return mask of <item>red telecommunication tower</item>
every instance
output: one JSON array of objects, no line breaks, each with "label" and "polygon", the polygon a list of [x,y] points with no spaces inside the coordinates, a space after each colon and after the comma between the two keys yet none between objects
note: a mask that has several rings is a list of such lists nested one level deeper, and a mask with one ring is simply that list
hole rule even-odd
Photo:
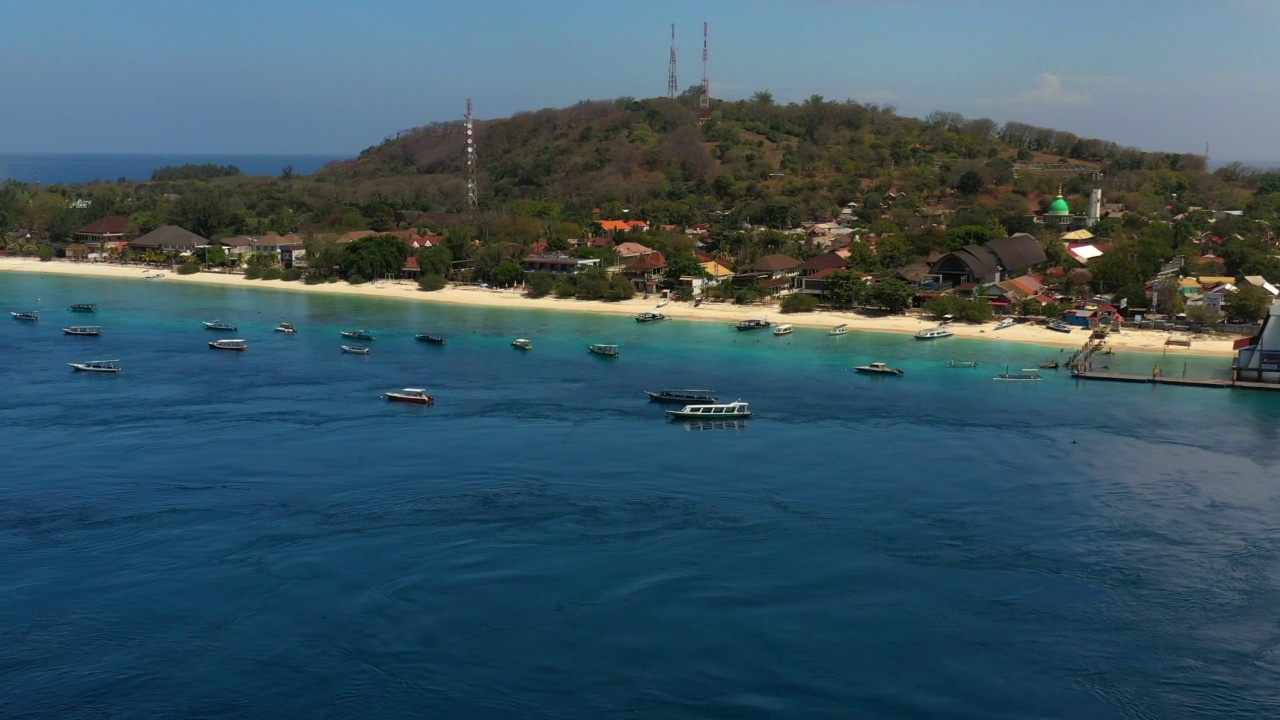
[{"label": "red telecommunication tower", "polygon": [[709,60],[708,41],[708,23],[704,22],[702,62],[703,62],[703,69],[699,102],[698,118],[699,122],[704,122],[710,119],[711,113],[709,91],[708,64]]}]

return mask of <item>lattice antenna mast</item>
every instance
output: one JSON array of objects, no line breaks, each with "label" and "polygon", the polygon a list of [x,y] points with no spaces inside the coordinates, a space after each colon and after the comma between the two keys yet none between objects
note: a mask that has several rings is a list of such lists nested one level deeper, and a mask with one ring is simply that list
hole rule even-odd
[{"label": "lattice antenna mast", "polygon": [[478,206],[477,170],[473,124],[473,102],[469,97],[466,102],[465,128],[466,134],[466,175],[467,209],[474,212]]},{"label": "lattice antenna mast", "polygon": [[668,85],[667,89],[668,97],[674,99],[678,94],[677,71],[677,50],[675,30],[674,24],[671,24],[671,44],[669,62]]},{"label": "lattice antenna mast", "polygon": [[699,110],[698,117],[700,122],[708,120],[711,116],[709,90],[708,65],[709,61],[708,42],[708,23],[704,22],[702,61],[703,65],[703,69],[699,102]]}]

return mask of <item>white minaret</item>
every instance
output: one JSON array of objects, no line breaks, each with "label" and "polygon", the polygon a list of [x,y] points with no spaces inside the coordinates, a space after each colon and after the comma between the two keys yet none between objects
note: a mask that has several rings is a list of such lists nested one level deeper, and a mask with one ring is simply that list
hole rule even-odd
[{"label": "white minaret", "polygon": [[1086,224],[1087,227],[1092,227],[1099,221],[1101,212],[1101,189],[1096,187],[1091,190],[1088,208],[1088,214]]}]

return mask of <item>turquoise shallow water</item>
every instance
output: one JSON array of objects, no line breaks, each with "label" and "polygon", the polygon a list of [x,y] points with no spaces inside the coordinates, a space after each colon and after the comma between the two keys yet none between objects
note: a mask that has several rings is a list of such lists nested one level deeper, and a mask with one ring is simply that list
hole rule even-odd
[{"label": "turquoise shallow water", "polygon": [[[0,274],[2,309],[44,308],[41,324],[0,321],[0,493],[1,715],[13,717],[818,717],[1091,718],[1274,717],[1280,708],[1280,537],[1277,533],[1280,397],[1239,392],[1073,382],[1060,372],[1039,383],[993,383],[991,372],[1050,360],[1057,350],[1009,344],[799,331],[784,340],[695,322],[639,325],[624,318],[438,306],[231,288]],[[751,401],[757,416],[743,425],[701,428],[669,423],[641,392],[666,386],[709,387]],[[244,354],[208,351],[201,319],[235,320],[252,348]],[[410,385],[426,385],[439,399],[432,409],[385,404],[378,393]],[[340,354],[339,328],[372,327],[379,335],[368,358]],[[119,357],[126,372],[110,378],[71,373],[66,361]],[[876,359],[905,367],[904,378],[863,378],[849,368]],[[64,337],[59,327],[92,321],[105,327],[101,339]],[[1147,372],[1158,357],[1117,354],[1114,369]],[[1191,358],[1187,374],[1222,373],[1224,360]],[[619,343],[616,361],[587,354],[589,342]],[[446,333],[445,348],[412,341],[421,329]],[[74,301],[101,304],[93,319],[64,311]],[[945,370],[948,358],[980,361],[979,370]],[[270,332],[282,318],[301,327],[292,338]],[[534,339],[530,354],[507,346],[518,335]]]}]

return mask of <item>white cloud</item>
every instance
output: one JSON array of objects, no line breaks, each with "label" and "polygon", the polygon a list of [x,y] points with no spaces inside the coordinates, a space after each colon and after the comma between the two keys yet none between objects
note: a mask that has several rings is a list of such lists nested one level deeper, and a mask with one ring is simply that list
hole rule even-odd
[{"label": "white cloud", "polygon": [[1092,97],[1088,93],[1071,90],[1066,88],[1059,77],[1049,72],[1043,72],[1039,77],[1037,87],[1020,93],[1009,100],[1009,104],[1022,105],[1087,105],[1092,103]]},{"label": "white cloud", "polygon": [[[1063,80],[1068,78],[1044,71],[1039,77],[1035,88],[1026,90],[1011,97],[999,99],[978,99],[971,101],[974,106],[1006,106],[1025,107],[1072,106],[1092,105],[1093,101],[1092,96],[1089,92],[1068,88]],[[1071,82],[1072,85],[1096,85],[1096,82]]]}]

